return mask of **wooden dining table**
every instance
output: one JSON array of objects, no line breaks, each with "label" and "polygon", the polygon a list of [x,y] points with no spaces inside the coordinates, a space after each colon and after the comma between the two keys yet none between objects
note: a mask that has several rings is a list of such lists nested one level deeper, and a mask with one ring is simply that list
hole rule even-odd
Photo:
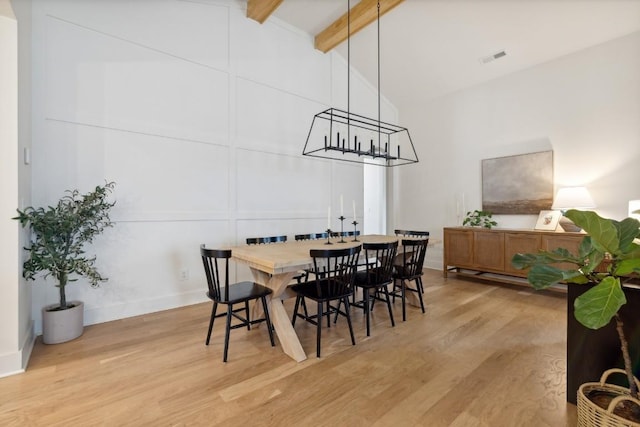
[{"label": "wooden dining table", "polygon": [[[271,319],[283,350],[290,357],[299,362],[305,360],[307,356],[293,327],[290,318],[283,305],[284,300],[295,297],[294,293],[287,290],[293,278],[303,270],[311,268],[313,262],[310,253],[310,249],[339,249],[357,246],[363,243],[387,243],[403,239],[395,236],[379,235],[365,235],[357,237],[358,241],[354,241],[352,236],[344,237],[345,243],[339,243],[340,238],[330,238],[331,245],[326,245],[327,239],[317,240],[294,241],[281,243],[254,245],[244,245],[232,247],[232,258],[238,262],[248,265],[253,276],[254,281],[268,287],[273,291],[269,304]],[[259,310],[256,304],[253,310]]]}]

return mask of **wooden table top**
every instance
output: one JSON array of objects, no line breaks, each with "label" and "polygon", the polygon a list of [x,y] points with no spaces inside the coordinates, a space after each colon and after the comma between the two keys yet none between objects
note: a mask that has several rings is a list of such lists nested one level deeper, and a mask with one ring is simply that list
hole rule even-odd
[{"label": "wooden table top", "polygon": [[301,270],[310,267],[313,261],[309,254],[310,249],[343,249],[361,245],[363,243],[386,243],[400,240],[404,237],[384,235],[363,235],[358,237],[359,242],[353,242],[353,236],[345,236],[346,243],[338,243],[339,237],[330,239],[332,245],[326,245],[326,239],[297,241],[270,244],[250,245],[244,245],[232,247],[232,258],[245,263],[252,267],[270,274],[277,274]]}]

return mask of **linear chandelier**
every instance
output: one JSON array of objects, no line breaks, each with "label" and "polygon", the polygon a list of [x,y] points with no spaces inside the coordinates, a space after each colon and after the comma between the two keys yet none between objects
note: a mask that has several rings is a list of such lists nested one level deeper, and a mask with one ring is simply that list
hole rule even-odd
[{"label": "linear chandelier", "polygon": [[378,115],[377,119],[370,118],[350,112],[350,0],[348,0],[347,29],[347,111],[335,108],[330,108],[319,113],[314,116],[302,154],[307,156],[358,163],[389,167],[418,162],[417,155],[407,128],[381,121],[380,64],[380,2],[377,3],[377,47],[378,97],[377,101]]}]

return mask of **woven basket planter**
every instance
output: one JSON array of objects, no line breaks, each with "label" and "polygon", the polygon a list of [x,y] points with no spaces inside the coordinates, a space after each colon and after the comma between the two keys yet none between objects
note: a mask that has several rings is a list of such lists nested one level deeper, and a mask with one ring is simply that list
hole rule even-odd
[{"label": "woven basket planter", "polygon": [[[640,427],[640,423],[628,420],[613,413],[617,405],[623,401],[628,400],[640,405],[640,401],[633,398],[630,395],[629,389],[621,386],[605,383],[611,373],[620,373],[625,374],[624,370],[615,368],[605,371],[602,375],[600,382],[585,383],[580,386],[577,395],[577,427]],[[607,409],[602,408],[590,400],[587,396],[593,391],[600,391],[612,394],[617,395],[610,403]],[[634,376],[635,384],[640,384]]]}]

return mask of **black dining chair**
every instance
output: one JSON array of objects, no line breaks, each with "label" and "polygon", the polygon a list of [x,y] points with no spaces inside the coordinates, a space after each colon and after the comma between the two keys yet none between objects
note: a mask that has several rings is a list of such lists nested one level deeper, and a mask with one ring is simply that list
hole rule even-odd
[{"label": "black dining chair", "polygon": [[395,229],[394,232],[396,236],[408,237],[425,238],[429,238],[431,232],[427,231],[421,231],[409,230]]},{"label": "black dining chair", "polygon": [[298,241],[312,240],[325,239],[328,237],[328,233],[324,232],[322,233],[318,233],[300,234],[296,234],[295,236],[295,240]]},{"label": "black dining chair", "polygon": [[246,244],[248,245],[261,244],[265,244],[282,242],[286,242],[287,241],[287,237],[286,235],[282,235],[280,236],[258,237],[250,238],[246,238]]},{"label": "black dining chair", "polygon": [[[349,298],[353,293],[353,287],[357,265],[357,261],[361,246],[351,248],[339,249],[310,249],[310,255],[313,260],[312,272],[315,278],[304,283],[292,286],[291,290],[296,293],[296,299],[292,323],[295,328],[296,318],[301,318],[317,327],[316,348],[317,357],[321,356],[321,332],[323,316],[327,318],[327,327],[330,327],[330,318],[333,313],[346,317],[350,333],[352,345],[355,345],[355,341],[349,307]],[[317,308],[316,314],[299,313],[299,308],[306,298],[316,302]],[[344,311],[340,309],[341,302],[345,307]],[[333,306],[332,303],[339,303]]]},{"label": "black dining chair", "polygon": [[360,235],[360,231],[359,230],[357,231],[353,231],[331,232],[331,237],[337,237],[358,236]]},{"label": "black dining chair", "polygon": [[[394,264],[394,271],[393,275],[394,283],[392,295],[394,304],[396,296],[401,296],[402,304],[403,321],[406,321],[406,291],[414,292],[418,296],[422,312],[425,313],[424,303],[422,298],[423,290],[422,280],[424,260],[428,243],[428,239],[402,239],[402,245],[403,251],[396,256]],[[416,283],[415,289],[408,286],[411,281]]]},{"label": "black dining chair", "polygon": [[[430,236],[430,232],[428,231],[405,230],[401,229],[394,230],[396,236],[403,237],[408,237],[424,239],[428,240]],[[425,293],[421,282],[420,283],[420,289],[421,293]]]},{"label": "black dining chair", "polygon": [[[363,308],[366,320],[366,330],[367,336],[370,336],[370,313],[373,307],[375,300],[378,300],[386,302],[392,327],[394,327],[395,323],[391,306],[391,301],[388,286],[393,284],[393,263],[397,252],[398,242],[396,241],[389,243],[364,243],[363,246],[366,263],[366,269],[363,271],[357,271],[355,279],[355,289],[361,288],[363,292],[363,300],[355,302],[352,305]],[[380,296],[384,294],[384,299]]]},{"label": "black dining chair", "polygon": [[[298,234],[295,235],[295,240],[298,241],[319,240],[328,238],[329,234],[327,232],[318,233]],[[294,277],[298,282],[298,283],[302,283],[303,279],[307,280],[310,270],[308,269],[301,272],[301,274]],[[305,309],[306,311],[306,306]]]},{"label": "black dining chair", "polygon": [[[200,250],[208,286],[207,297],[213,301],[213,305],[205,345],[209,344],[215,318],[226,316],[226,323],[223,362],[227,361],[230,330],[245,327],[250,331],[251,325],[266,321],[271,345],[275,346],[266,297],[272,293],[271,289],[256,283],[247,281],[229,284],[229,261],[232,255],[232,250],[207,249],[202,243]],[[264,312],[264,318],[250,320],[249,307],[249,301],[261,300]],[[226,314],[216,314],[219,303],[227,306]],[[232,318],[239,319],[240,324],[232,325]],[[233,308],[237,304],[242,304],[242,308]],[[240,314],[245,311],[244,317]]]}]

